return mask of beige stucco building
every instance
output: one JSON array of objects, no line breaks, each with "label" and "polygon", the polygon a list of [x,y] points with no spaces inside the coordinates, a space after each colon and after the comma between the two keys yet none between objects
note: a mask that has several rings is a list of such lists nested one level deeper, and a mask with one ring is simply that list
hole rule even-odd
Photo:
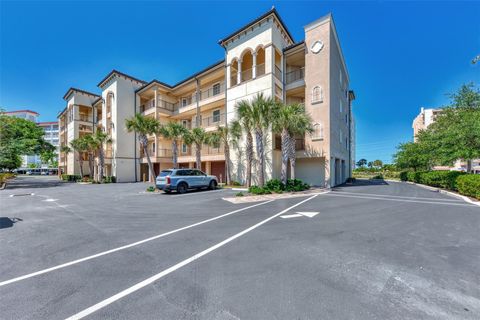
[{"label": "beige stucco building", "polygon": [[[162,122],[178,121],[188,128],[199,126],[208,131],[228,124],[236,118],[235,106],[238,101],[251,99],[260,93],[286,103],[302,102],[314,121],[315,133],[302,137],[296,137],[297,155],[296,177],[314,185],[331,186],[341,184],[350,176],[354,162],[354,131],[352,105],[355,96],[349,85],[349,77],[332,16],[328,14],[304,27],[305,39],[296,43],[276,10],[273,9],[219,41],[226,53],[222,60],[173,85],[156,80],[146,82],[114,70],[98,84],[102,94],[97,95],[76,89],[70,89],[65,96],[67,106],[59,115],[61,144],[68,144],[72,139],[88,132],[100,129],[107,131],[114,142],[107,149],[106,174],[116,176],[118,182],[139,181],[149,176],[146,159],[140,149],[134,133],[127,133],[124,120],[133,116],[137,112]],[[149,139],[149,148],[156,174],[163,169],[172,167],[172,157],[171,142],[153,134]],[[225,159],[222,146],[206,146],[202,147],[202,169],[225,181]],[[266,140],[266,179],[280,178],[280,136],[269,131]],[[241,182],[245,180],[244,144],[240,142],[240,148],[232,150],[231,170],[234,179]],[[195,162],[194,151],[182,142],[179,147],[179,166],[184,167],[193,167]],[[65,173],[78,174],[78,165],[74,154],[60,155],[60,167]]]}]

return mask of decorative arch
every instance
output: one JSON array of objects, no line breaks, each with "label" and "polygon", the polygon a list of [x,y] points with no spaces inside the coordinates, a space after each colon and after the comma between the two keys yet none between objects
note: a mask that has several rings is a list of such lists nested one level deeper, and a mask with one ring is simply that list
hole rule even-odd
[{"label": "decorative arch", "polygon": [[323,90],[321,86],[315,86],[312,90],[312,103],[319,103],[323,102]]},{"label": "decorative arch", "polygon": [[324,123],[318,122],[313,125],[313,133],[312,140],[322,140],[324,137],[324,128],[323,124]]},{"label": "decorative arch", "polygon": [[256,77],[260,76],[264,74],[265,74],[265,49],[263,45],[258,45],[255,51],[256,57],[255,61],[256,71]]},{"label": "decorative arch", "polygon": [[238,59],[234,57],[230,63],[230,86],[234,86],[238,84],[237,78],[238,70]]}]

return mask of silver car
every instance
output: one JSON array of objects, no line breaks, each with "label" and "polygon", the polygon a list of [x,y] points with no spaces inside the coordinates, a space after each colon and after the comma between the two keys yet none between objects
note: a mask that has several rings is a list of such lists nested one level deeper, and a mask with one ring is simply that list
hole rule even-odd
[{"label": "silver car", "polygon": [[169,193],[174,190],[180,193],[184,193],[188,191],[188,189],[195,189],[208,188],[212,190],[216,189],[218,184],[217,176],[208,175],[201,171],[196,169],[169,169],[167,170],[162,170],[156,179],[156,187],[164,192]]}]

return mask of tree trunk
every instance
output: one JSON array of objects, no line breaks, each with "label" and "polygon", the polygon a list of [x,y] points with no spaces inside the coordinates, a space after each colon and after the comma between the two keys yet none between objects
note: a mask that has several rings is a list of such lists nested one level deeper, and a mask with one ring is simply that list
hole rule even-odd
[{"label": "tree trunk", "polygon": [[101,183],[103,179],[104,171],[104,165],[105,159],[104,161],[104,156],[103,143],[100,147],[99,152],[99,162],[98,173],[97,182]]},{"label": "tree trunk", "polygon": [[252,135],[249,131],[247,134],[246,140],[246,162],[247,160],[246,169],[246,181],[247,187],[251,187],[251,170],[253,159],[253,139]]},{"label": "tree trunk", "polygon": [[195,144],[196,165],[197,169],[200,170],[201,170],[201,145],[199,144]]},{"label": "tree trunk", "polygon": [[472,173],[472,160],[467,160],[466,163],[466,172],[468,173]]},{"label": "tree trunk", "polygon": [[139,139],[141,139],[141,142],[140,142],[143,148],[144,153],[146,156],[150,173],[149,182],[152,177],[154,182],[155,180],[155,173],[154,168],[149,155],[148,148],[148,140],[146,136],[143,136]]},{"label": "tree trunk", "polygon": [[295,179],[295,175],[296,157],[296,142],[294,137],[290,135],[289,138],[290,147],[289,150],[290,150],[289,155],[291,170],[290,175],[291,173],[291,179]]},{"label": "tree trunk", "polygon": [[91,153],[90,152],[88,156],[89,168],[89,178],[91,179],[95,178],[93,176],[94,165],[93,160],[93,154]]},{"label": "tree trunk", "polygon": [[173,168],[176,169],[177,167],[178,162],[177,145],[177,141],[178,140],[174,139],[172,141],[172,152]]},{"label": "tree trunk", "polygon": [[281,155],[282,159],[281,176],[281,180],[285,185],[287,182],[287,169],[289,156],[290,148],[290,136],[289,132],[285,129],[283,129],[281,135]]},{"label": "tree trunk", "polygon": [[226,179],[226,184],[229,185],[231,184],[231,180],[230,165],[230,152],[229,147],[227,143],[224,143],[224,149],[225,161]]},{"label": "tree trunk", "polygon": [[263,135],[263,131],[260,127],[255,130],[257,155],[259,160],[259,186],[264,186],[265,182],[265,161],[264,152]]},{"label": "tree trunk", "polygon": [[84,175],[83,172],[83,158],[81,153],[79,151],[78,156],[78,161],[79,165],[80,169],[79,167],[81,178],[82,180]]}]

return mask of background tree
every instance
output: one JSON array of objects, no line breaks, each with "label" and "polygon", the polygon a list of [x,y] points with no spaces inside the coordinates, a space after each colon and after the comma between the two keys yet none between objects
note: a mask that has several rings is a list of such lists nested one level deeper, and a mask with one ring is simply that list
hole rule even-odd
[{"label": "background tree", "polygon": [[54,165],[54,161],[56,160],[58,156],[56,152],[53,150],[46,150],[40,153],[40,157],[41,161],[51,167],[55,167]]},{"label": "background tree", "polygon": [[360,158],[360,160],[356,162],[357,167],[363,168],[364,167],[367,165],[367,160],[362,158],[361,160]]},{"label": "background tree", "polygon": [[92,180],[94,177],[94,155],[98,148],[92,134],[88,134],[84,136],[83,135],[81,139],[83,139],[86,146],[86,152],[88,157],[89,175],[89,176]]},{"label": "background tree", "polygon": [[173,168],[177,168],[178,164],[178,142],[187,134],[188,130],[180,123],[171,121],[165,125],[159,128],[158,133],[166,139],[171,140],[172,148],[172,156]]},{"label": "background tree", "polygon": [[148,149],[148,140],[147,136],[158,132],[160,125],[156,119],[149,117],[144,116],[138,113],[131,118],[125,120],[126,128],[128,132],[134,132],[137,134],[138,140],[143,151],[147,159],[151,179],[155,180],[155,173],[153,165],[151,161]]},{"label": "background tree", "polygon": [[313,132],[312,119],[306,112],[303,104],[295,104],[291,106],[295,110],[294,117],[291,118],[291,126],[290,131],[291,133],[290,137],[291,143],[289,144],[290,148],[289,157],[291,168],[291,179],[295,179],[296,157],[296,141],[295,136],[300,136],[304,138],[306,134],[309,134]]},{"label": "background tree", "polygon": [[196,169],[201,170],[202,169],[201,164],[201,152],[203,144],[208,144],[209,140],[209,136],[204,129],[200,127],[196,127],[191,130],[186,132],[184,136],[184,142],[188,145],[194,145],[195,147]]},{"label": "background tree", "polygon": [[241,136],[241,128],[237,126],[231,124],[228,126],[218,126],[216,131],[212,132],[210,136],[210,143],[213,145],[218,145],[220,144],[224,146],[225,165],[226,175],[226,184],[230,185],[232,181],[231,176],[231,170],[230,166],[231,162],[230,153],[230,146],[237,148],[238,146],[238,141]]},{"label": "background tree", "polygon": [[46,148],[50,145],[44,139],[44,130],[35,123],[31,121],[15,117],[8,116],[0,113],[0,168],[11,170],[17,168],[21,165],[21,155],[32,155],[41,153]]},{"label": "background tree", "polygon": [[423,170],[430,170],[432,163],[431,156],[424,150],[422,145],[418,143],[410,142],[406,142],[408,143],[403,143],[398,146],[396,154],[394,156],[394,161],[397,168],[402,169],[413,169],[414,171]]},{"label": "background tree", "polygon": [[374,160],[373,163],[373,165],[374,167],[379,169],[380,168],[383,166],[383,162],[382,161],[377,159],[378,160]]}]

